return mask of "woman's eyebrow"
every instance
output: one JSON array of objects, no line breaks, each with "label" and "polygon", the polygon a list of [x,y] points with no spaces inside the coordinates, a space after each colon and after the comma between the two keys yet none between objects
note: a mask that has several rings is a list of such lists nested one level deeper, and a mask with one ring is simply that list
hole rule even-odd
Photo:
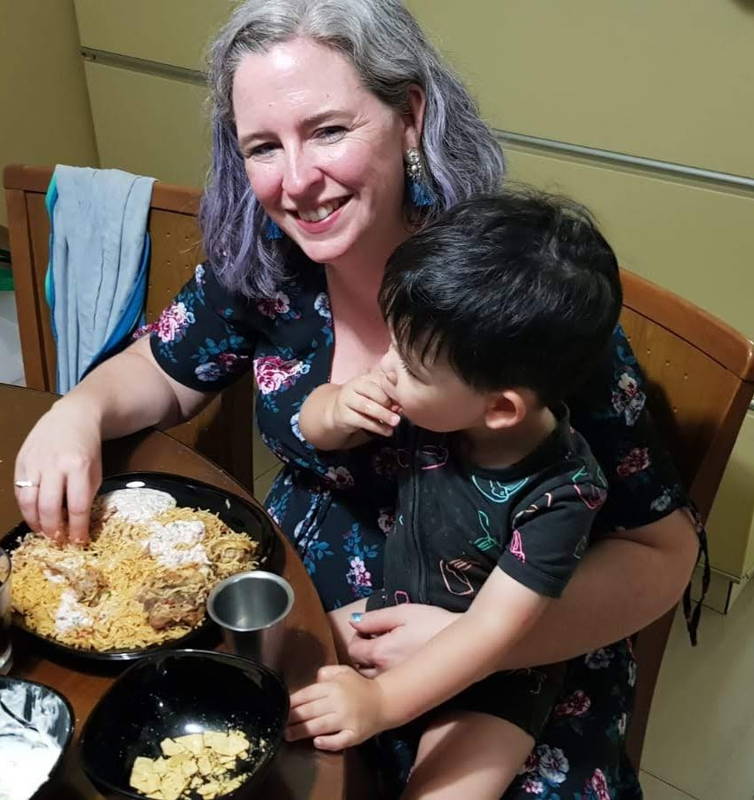
[{"label": "woman's eyebrow", "polygon": [[[338,109],[326,109],[301,120],[299,124],[301,128],[307,129],[315,127],[324,122],[331,120],[335,117],[341,116],[345,113]],[[274,138],[275,134],[270,131],[261,130],[247,133],[239,138],[239,145],[243,148],[251,142],[255,140],[262,140]]]}]

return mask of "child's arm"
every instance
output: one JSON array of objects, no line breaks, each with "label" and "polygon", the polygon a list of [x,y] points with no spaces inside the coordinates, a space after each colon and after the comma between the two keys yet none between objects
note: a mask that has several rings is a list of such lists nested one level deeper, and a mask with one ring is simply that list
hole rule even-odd
[{"label": "child's arm", "polygon": [[361,444],[369,438],[368,433],[390,436],[401,418],[392,409],[392,402],[380,384],[378,375],[371,372],[353,379],[342,385],[325,383],[316,388],[307,398],[300,411],[299,424],[302,435],[314,446],[322,450],[348,449]]},{"label": "child's arm", "polygon": [[437,635],[406,661],[370,681],[348,667],[324,667],[319,674],[317,683],[292,694],[287,739],[292,740],[313,736],[315,746],[322,749],[336,750],[357,744],[382,730],[400,726],[442,703],[470,685],[495,672],[502,651],[515,643],[533,626],[550,601],[519,583],[497,567],[487,580],[467,612]]}]

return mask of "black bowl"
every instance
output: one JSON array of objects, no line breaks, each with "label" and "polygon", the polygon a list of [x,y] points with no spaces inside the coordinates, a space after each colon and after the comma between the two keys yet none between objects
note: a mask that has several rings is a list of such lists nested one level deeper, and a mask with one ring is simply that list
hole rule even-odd
[{"label": "black bowl", "polygon": [[164,738],[208,731],[240,730],[250,739],[262,736],[267,743],[263,753],[252,754],[252,761],[243,765],[244,770],[251,767],[251,775],[240,788],[223,796],[223,800],[242,797],[253,786],[258,785],[281,743],[289,709],[288,692],[280,677],[272,671],[253,661],[225,653],[195,650],[178,650],[152,654],[140,660],[121,675],[92,711],[83,729],[80,744],[82,766],[90,779],[101,792],[141,800],[145,796],[129,788],[129,779],[136,756],[154,758],[161,755],[160,743]]},{"label": "black bowl", "polygon": [[[49,776],[44,779],[45,784],[58,767],[71,740],[74,727],[74,715],[71,705],[63,695],[45,685],[22,679],[0,676],[0,754],[4,745],[12,741],[20,746],[39,733],[50,738],[60,749],[58,756],[50,766]],[[10,767],[7,763],[2,767],[4,759],[0,756],[0,788],[2,788],[3,773]],[[41,785],[37,785],[27,797],[35,796]],[[39,761],[31,760],[38,771]],[[36,779],[41,780],[44,776],[39,774]]]},{"label": "black bowl", "polygon": [[[216,488],[200,481],[168,473],[152,472],[132,472],[105,478],[97,494],[102,494],[138,483],[143,487],[164,491],[174,496],[178,505],[207,510],[218,515],[223,522],[236,532],[247,532],[260,543],[257,551],[260,564],[274,572],[277,539],[272,522],[265,512],[236,495]],[[214,624],[207,618],[193,630],[183,636],[161,644],[139,649],[118,649],[103,651],[88,650],[67,645],[29,630],[18,615],[14,615],[14,623],[30,637],[43,645],[54,655],[103,662],[125,662],[133,660],[155,651],[184,647],[214,628]],[[24,522],[0,539],[0,547],[11,553],[30,530]]]}]

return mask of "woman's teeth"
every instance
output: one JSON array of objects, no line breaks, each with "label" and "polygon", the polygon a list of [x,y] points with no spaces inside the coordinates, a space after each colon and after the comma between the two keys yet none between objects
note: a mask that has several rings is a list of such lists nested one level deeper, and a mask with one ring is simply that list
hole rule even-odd
[{"label": "woman's teeth", "polygon": [[346,199],[339,199],[322,205],[314,210],[308,211],[299,211],[299,217],[303,220],[309,222],[315,222],[322,221],[332,213],[344,203]]}]

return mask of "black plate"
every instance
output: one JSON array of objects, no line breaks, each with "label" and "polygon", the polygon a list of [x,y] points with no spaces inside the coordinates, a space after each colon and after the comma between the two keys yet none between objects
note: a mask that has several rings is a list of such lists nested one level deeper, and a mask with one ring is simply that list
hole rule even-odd
[{"label": "black plate", "polygon": [[[131,482],[143,482],[144,487],[164,491],[174,496],[178,505],[215,512],[223,522],[236,532],[247,532],[260,544],[257,552],[260,563],[271,571],[277,571],[274,564],[277,538],[271,521],[265,512],[234,494],[220,490],[203,482],[168,473],[152,472],[132,472],[105,478],[97,494],[124,488]],[[42,643],[53,652],[64,656],[109,662],[121,662],[140,658],[153,651],[184,647],[215,626],[208,618],[189,633],[179,638],[140,649],[97,651],[73,647],[29,630],[18,615],[14,615],[14,623],[30,637]],[[10,553],[19,545],[20,541],[30,530],[26,524],[22,523],[0,539],[0,545]]]},{"label": "black plate", "polygon": [[145,796],[129,787],[130,772],[136,756],[156,757],[161,755],[159,744],[165,738],[206,731],[240,730],[251,739],[261,736],[268,741],[264,754],[251,757],[247,767],[254,771],[241,787],[222,796],[224,800],[246,796],[249,790],[258,784],[281,744],[289,707],[288,692],[280,677],[274,672],[253,661],[229,654],[196,650],[175,650],[149,655],[127,669],[100,700],[91,713],[82,732],[80,744],[81,762],[88,777],[104,795],[140,799]]}]

